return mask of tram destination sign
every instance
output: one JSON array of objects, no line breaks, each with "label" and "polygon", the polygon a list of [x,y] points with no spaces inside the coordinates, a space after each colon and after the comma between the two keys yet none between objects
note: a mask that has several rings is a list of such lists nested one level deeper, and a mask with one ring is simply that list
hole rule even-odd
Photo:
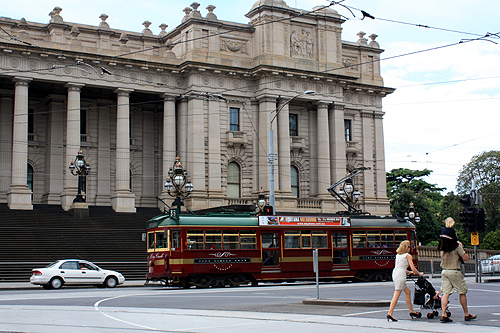
[{"label": "tram destination sign", "polygon": [[283,226],[350,226],[350,222],[349,217],[333,216],[259,216],[259,226],[276,226],[278,225]]}]

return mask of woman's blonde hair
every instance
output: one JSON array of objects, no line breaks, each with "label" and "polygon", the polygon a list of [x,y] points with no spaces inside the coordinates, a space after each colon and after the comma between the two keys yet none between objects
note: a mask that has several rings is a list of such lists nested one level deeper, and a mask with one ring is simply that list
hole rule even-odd
[{"label": "woman's blonde hair", "polygon": [[451,217],[447,217],[449,218],[446,218],[444,222],[445,222],[445,226],[448,228],[452,228],[454,226],[455,222],[453,218]]},{"label": "woman's blonde hair", "polygon": [[397,254],[403,254],[407,253],[410,246],[410,242],[409,240],[405,240],[401,242],[397,250],[396,251]]}]

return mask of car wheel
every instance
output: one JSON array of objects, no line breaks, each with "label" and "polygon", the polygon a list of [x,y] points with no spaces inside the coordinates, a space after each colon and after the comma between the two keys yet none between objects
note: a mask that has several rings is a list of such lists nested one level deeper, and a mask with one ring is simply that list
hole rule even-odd
[{"label": "car wheel", "polygon": [[49,282],[50,288],[55,289],[60,289],[63,285],[64,284],[61,278],[57,277],[55,277]]},{"label": "car wheel", "polygon": [[105,282],[105,286],[109,288],[115,288],[118,283],[117,279],[114,277],[108,277]]},{"label": "car wheel", "polygon": [[43,286],[42,284],[42,288],[46,290],[50,290],[51,288],[52,287],[48,284],[44,284]]}]

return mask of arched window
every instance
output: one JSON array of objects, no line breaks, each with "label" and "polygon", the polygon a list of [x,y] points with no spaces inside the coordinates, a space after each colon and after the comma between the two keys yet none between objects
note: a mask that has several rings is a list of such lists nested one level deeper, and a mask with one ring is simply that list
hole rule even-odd
[{"label": "arched window", "polygon": [[29,189],[33,192],[33,188],[34,176],[33,178],[34,170],[33,168],[28,162],[27,167],[27,184]]},{"label": "arched window", "polygon": [[299,197],[299,173],[298,169],[294,166],[291,166],[291,187],[292,193],[295,197]]},{"label": "arched window", "polygon": [[237,163],[233,162],[232,162],[228,164],[227,175],[227,197],[232,198],[240,198],[240,167]]}]

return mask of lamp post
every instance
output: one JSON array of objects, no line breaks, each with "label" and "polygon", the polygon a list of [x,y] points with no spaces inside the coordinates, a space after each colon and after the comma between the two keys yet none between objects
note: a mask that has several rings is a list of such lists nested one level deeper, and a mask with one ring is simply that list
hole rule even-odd
[{"label": "lamp post", "polygon": [[411,201],[408,213],[405,213],[405,215],[404,219],[413,223],[418,223],[420,222],[420,218],[418,214],[418,213],[415,212],[414,205]]},{"label": "lamp post", "polygon": [[352,184],[352,179],[347,179],[340,190],[338,194],[349,203],[348,208],[348,212],[351,213],[356,211],[355,206],[354,208],[355,205],[358,201],[361,195],[360,191],[354,187],[353,182]]},{"label": "lamp post", "polygon": [[182,198],[185,198],[189,196],[193,190],[193,186],[185,168],[182,164],[180,160],[179,156],[177,156],[173,165],[169,168],[167,179],[164,186],[170,196],[175,198],[172,205],[177,207],[176,209],[177,217],[180,212],[181,206],[183,205]]},{"label": "lamp post", "polygon": [[302,95],[308,95],[316,93],[312,90],[307,90],[292,97],[287,100],[282,104],[278,107],[276,109],[270,123],[269,138],[269,171],[270,169],[269,186],[270,190],[269,195],[269,205],[273,207],[273,214],[275,209],[274,173],[274,137],[272,125],[281,110],[294,99]]},{"label": "lamp post", "polygon": [[70,163],[69,168],[72,175],[78,176],[78,187],[77,194],[73,202],[86,202],[86,177],[89,173],[91,169],[89,163],[85,159],[82,150],[79,150],[74,163],[73,159]]}]

